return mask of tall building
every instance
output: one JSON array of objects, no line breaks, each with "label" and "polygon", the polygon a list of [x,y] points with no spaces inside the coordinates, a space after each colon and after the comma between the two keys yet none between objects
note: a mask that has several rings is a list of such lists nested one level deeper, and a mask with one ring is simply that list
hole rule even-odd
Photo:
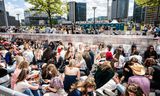
[{"label": "tall building", "polygon": [[[145,14],[144,23],[147,24],[155,24],[159,22],[160,22],[160,7],[150,7],[146,7],[145,10]],[[158,8],[159,8],[159,15],[158,12]]]},{"label": "tall building", "polygon": [[[0,1],[0,26],[6,26],[6,21],[4,20],[6,20],[7,17],[7,22],[8,26],[18,26],[19,25],[19,21],[15,19],[15,17],[14,16],[10,16],[8,12],[6,12],[6,15],[5,13],[4,0]],[[5,19],[5,14],[6,16],[6,17]]]},{"label": "tall building", "polygon": [[76,2],[72,1],[74,2],[70,2],[68,3],[69,7],[68,20],[74,22],[75,22],[75,8]]},{"label": "tall building", "polygon": [[112,1],[112,5],[111,18],[114,19],[124,19],[128,17],[128,10],[129,4],[129,0],[114,0]]},{"label": "tall building", "polygon": [[3,11],[4,9],[3,2],[5,1],[0,1],[0,11]]},{"label": "tall building", "polygon": [[144,22],[145,12],[145,8],[144,8],[140,6],[135,3],[134,5],[133,18],[134,22],[139,23],[140,23]]},{"label": "tall building", "polygon": [[4,1],[2,1],[4,0],[0,1],[0,26],[5,26],[6,25],[4,15],[4,8],[5,10],[4,5]]},{"label": "tall building", "polygon": [[75,2],[73,1],[74,2],[69,2],[69,9],[68,20],[73,22],[80,21],[86,21],[86,11],[87,7],[86,9],[86,3]]}]

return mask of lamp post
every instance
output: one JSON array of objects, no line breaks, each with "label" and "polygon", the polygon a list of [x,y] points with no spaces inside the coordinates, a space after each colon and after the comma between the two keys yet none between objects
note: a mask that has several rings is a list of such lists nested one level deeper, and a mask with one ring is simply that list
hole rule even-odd
[{"label": "lamp post", "polygon": [[119,4],[118,5],[119,1],[117,0],[116,1],[116,19],[118,19],[118,15],[119,9],[118,10]]},{"label": "lamp post", "polygon": [[8,27],[8,21],[7,14],[5,8],[4,0],[0,0],[2,3],[2,9],[3,7],[5,21],[6,27]]},{"label": "lamp post", "polygon": [[107,16],[108,18],[107,19],[109,20],[109,0],[107,0]]},{"label": "lamp post", "polygon": [[95,11],[97,7],[92,7],[92,8],[94,12],[94,30],[96,34],[95,23],[96,23],[95,20]]},{"label": "lamp post", "polygon": [[18,26],[20,26],[19,15],[21,14],[16,14],[17,16],[18,22]]}]

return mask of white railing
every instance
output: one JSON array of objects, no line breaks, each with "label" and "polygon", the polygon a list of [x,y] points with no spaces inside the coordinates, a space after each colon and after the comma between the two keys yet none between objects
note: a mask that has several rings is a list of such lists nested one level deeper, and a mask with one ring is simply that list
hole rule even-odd
[{"label": "white railing", "polygon": [[29,96],[24,94],[23,94],[19,92],[13,90],[0,85],[0,96]]}]

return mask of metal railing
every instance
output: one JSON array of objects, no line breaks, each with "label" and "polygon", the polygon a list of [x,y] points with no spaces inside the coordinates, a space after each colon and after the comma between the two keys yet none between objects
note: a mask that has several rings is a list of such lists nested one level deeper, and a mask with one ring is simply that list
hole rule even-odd
[{"label": "metal railing", "polygon": [[24,94],[13,90],[0,85],[0,96],[29,96]]}]

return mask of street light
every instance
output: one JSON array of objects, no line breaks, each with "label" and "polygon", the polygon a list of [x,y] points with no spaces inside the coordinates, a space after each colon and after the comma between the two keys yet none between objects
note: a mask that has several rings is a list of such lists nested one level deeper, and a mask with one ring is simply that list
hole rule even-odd
[{"label": "street light", "polygon": [[108,18],[107,19],[109,20],[109,0],[107,0],[107,16]]},{"label": "street light", "polygon": [[94,12],[94,30],[96,34],[95,23],[95,11],[97,7],[92,7],[92,8]]},{"label": "street light", "polygon": [[4,0],[0,0],[2,3],[2,8],[4,8],[3,11],[4,11],[4,15],[6,27],[8,27],[8,21],[7,14],[5,8]]}]

